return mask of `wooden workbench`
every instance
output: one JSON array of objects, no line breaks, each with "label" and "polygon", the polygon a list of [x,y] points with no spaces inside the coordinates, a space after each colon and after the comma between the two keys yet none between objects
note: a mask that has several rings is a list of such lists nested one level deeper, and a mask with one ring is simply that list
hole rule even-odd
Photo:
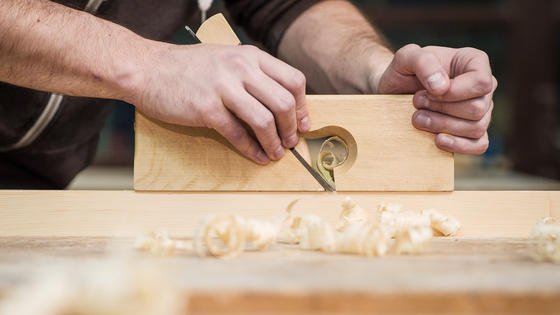
[{"label": "wooden workbench", "polygon": [[[299,251],[286,246],[278,246],[267,252],[250,252],[232,260],[203,259],[185,254],[161,258],[139,253],[135,254],[136,258],[155,261],[163,269],[175,274],[188,302],[188,314],[216,314],[224,312],[231,314],[367,314],[432,314],[436,312],[444,314],[558,314],[560,310],[560,266],[534,262],[529,258],[528,241],[521,239],[435,239],[421,256],[391,256],[380,258],[370,258]],[[119,243],[125,247],[133,244],[131,239],[112,240],[92,237],[25,238],[3,237],[0,241],[0,292],[26,279],[25,275],[43,265],[67,261],[88,261],[102,259],[107,248]]]},{"label": "wooden workbench", "polygon": [[161,268],[174,274],[188,303],[188,314],[214,314],[225,311],[235,314],[434,314],[560,314],[560,265],[534,262],[530,257],[531,247],[526,237],[537,219],[544,216],[558,216],[560,212],[560,192],[475,192],[425,193],[350,193],[346,194],[304,193],[140,193],[125,191],[0,191],[0,295],[11,287],[25,281],[31,270],[57,262],[81,262],[104,259],[109,248],[132,248],[132,236],[141,231],[152,229],[166,229],[174,236],[190,238],[203,214],[232,213],[261,218],[269,218],[283,213],[285,206],[295,199],[300,199],[293,211],[310,211],[333,221],[340,210],[340,202],[344,196],[351,196],[368,211],[380,203],[396,202],[408,209],[436,208],[458,218],[464,225],[459,238],[435,239],[422,255],[371,258],[300,251],[288,246],[276,246],[267,252],[248,252],[233,260],[200,258],[187,253],[161,258],[134,252],[133,259],[155,261]]}]

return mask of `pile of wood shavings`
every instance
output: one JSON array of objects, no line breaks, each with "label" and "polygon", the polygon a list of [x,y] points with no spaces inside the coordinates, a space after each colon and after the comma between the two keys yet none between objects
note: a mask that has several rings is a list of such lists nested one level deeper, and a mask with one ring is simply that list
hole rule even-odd
[{"label": "pile of wood shavings", "polygon": [[403,211],[401,205],[391,204],[378,206],[377,211],[372,213],[368,212],[355,203],[351,198],[346,198],[342,204],[342,208],[335,230],[330,224],[319,217],[312,215],[294,216],[290,210],[283,226],[284,232],[281,231],[281,235],[290,237],[279,238],[279,242],[299,244],[301,249],[307,249],[367,256],[382,256],[390,252],[397,254],[412,254],[420,252],[424,244],[432,238],[433,230],[447,236],[452,236],[459,230],[460,224],[456,219],[446,216],[435,210],[426,210],[421,213],[410,211]]},{"label": "pile of wood shavings", "polygon": [[[413,254],[421,252],[423,245],[433,237],[434,233],[446,236],[453,236],[460,228],[460,222],[433,209],[425,210],[421,212],[403,211],[401,205],[391,204],[378,206],[376,211],[368,212],[355,203],[351,198],[347,197],[342,203],[342,210],[334,226],[319,216],[315,215],[295,215],[292,210],[297,200],[288,205],[286,217],[278,222],[243,218],[237,215],[221,215],[209,217],[203,220],[194,238],[193,250],[200,256],[212,256],[222,258],[236,257],[246,250],[266,250],[275,243],[297,244],[301,250],[315,250],[327,253],[338,253],[368,256],[382,256],[389,253],[400,254]],[[146,241],[146,235],[137,239],[136,248],[157,254],[170,255],[178,247],[166,235],[163,237],[153,236]]]}]

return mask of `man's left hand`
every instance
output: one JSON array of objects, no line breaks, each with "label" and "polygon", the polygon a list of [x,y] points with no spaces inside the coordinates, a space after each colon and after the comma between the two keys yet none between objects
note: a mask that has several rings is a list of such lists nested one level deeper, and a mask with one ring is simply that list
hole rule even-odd
[{"label": "man's left hand", "polygon": [[472,48],[462,48],[458,49],[430,46],[421,48],[417,45],[410,44],[397,51],[391,63],[378,79],[372,78],[371,84],[375,86],[374,90],[381,94],[414,93],[413,104],[417,109],[412,118],[412,123],[416,128],[436,134],[436,145],[446,151],[467,154],[481,154],[485,152],[489,144],[487,130],[490,123],[493,106],[492,96],[497,86],[497,80],[493,77],[488,57],[485,52]]}]

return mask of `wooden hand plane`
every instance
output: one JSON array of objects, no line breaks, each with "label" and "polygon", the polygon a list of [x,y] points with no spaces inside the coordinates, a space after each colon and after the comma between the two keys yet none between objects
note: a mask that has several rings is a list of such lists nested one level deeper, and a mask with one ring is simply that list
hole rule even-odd
[{"label": "wooden hand plane", "polygon": [[[436,148],[433,134],[415,129],[410,123],[414,109],[411,95],[314,95],[306,97],[311,120],[311,131],[303,135],[297,149],[310,164],[317,164],[317,158],[310,154],[306,141],[310,139],[327,139],[335,137],[344,143],[348,154],[332,171],[331,175],[337,191],[452,191],[454,184],[454,166],[453,155]],[[283,159],[265,166],[260,166],[240,155],[226,140],[213,130],[202,128],[186,127],[168,124],[147,117],[137,111],[135,127],[136,137],[134,175],[134,186],[135,190],[168,191],[320,191],[325,190],[307,171],[301,163],[291,154],[286,154]],[[203,43],[238,45],[240,41],[221,14],[211,18],[201,26],[197,35]]]}]

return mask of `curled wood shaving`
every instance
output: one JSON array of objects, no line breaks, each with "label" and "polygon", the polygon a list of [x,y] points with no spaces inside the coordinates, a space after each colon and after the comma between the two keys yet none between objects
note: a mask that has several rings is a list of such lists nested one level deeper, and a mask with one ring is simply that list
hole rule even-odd
[{"label": "curled wood shaving", "polygon": [[432,228],[438,232],[445,236],[452,236],[456,235],[457,231],[460,229],[461,225],[459,221],[453,217],[447,216],[436,210],[432,209],[427,209],[422,211],[422,215],[423,214],[430,218]]},{"label": "curled wood shaving", "polygon": [[361,208],[352,198],[346,197],[342,203],[342,210],[339,216],[338,224],[337,225],[337,231],[342,232],[347,228],[352,225],[357,224],[365,224],[371,220],[366,211]]},{"label": "curled wood shaving", "polygon": [[255,220],[257,219],[246,219],[240,216],[230,215],[223,215],[210,218],[204,221],[201,228],[195,238],[195,250],[201,256],[209,255],[222,258],[229,258],[234,257],[240,254],[245,250],[266,250],[271,245],[275,243],[278,233],[278,229],[276,225],[270,222]]},{"label": "curled wood shaving", "polygon": [[431,239],[433,235],[431,226],[424,224],[417,225],[411,225],[405,229],[401,229],[396,232],[395,239],[395,252],[398,254],[412,254],[420,252],[424,246],[425,243]]},{"label": "curled wood shaving", "polygon": [[301,224],[301,217],[294,215],[292,210],[295,205],[299,200],[297,199],[290,203],[286,209],[287,214],[280,226],[277,237],[277,241],[281,243],[292,244],[298,244],[301,239],[301,232],[300,228]]},{"label": "curled wood shaving", "polygon": [[386,254],[388,250],[389,235],[381,228],[373,224],[355,224],[347,227],[338,238],[336,244],[336,249],[339,253],[363,255],[366,256],[382,256]]},{"label": "curled wood shaving", "polygon": [[556,263],[560,263],[560,224],[556,222],[554,218],[550,217],[546,217],[538,221],[533,228],[530,235],[534,247],[533,258],[539,261],[546,261]]},{"label": "curled wood shaving", "polygon": [[419,226],[430,226],[430,219],[427,217],[411,211],[402,211],[402,206],[395,204],[390,204],[386,205],[381,205],[378,207],[379,219],[379,223],[388,233],[392,237],[396,237],[401,232],[408,229]]},{"label": "curled wood shaving", "polygon": [[200,256],[211,255],[215,257],[226,258],[234,257],[240,254],[244,249],[245,237],[246,237],[242,221],[239,217],[232,215],[219,215],[205,219],[200,230],[195,237],[195,249]]},{"label": "curled wood shaving", "polygon": [[339,136],[334,136],[328,138],[322,142],[316,162],[315,168],[330,185],[334,187],[335,186],[334,171],[335,168],[343,164],[348,159],[348,146]]},{"label": "curled wood shaving", "polygon": [[395,238],[395,253],[400,254],[407,254],[418,253],[426,242],[431,239],[432,235],[431,221],[428,216],[409,211],[402,211],[401,205],[392,204],[382,205],[377,208],[380,213],[380,225],[384,227],[390,236]]},{"label": "curled wood shaving", "polygon": [[397,219],[401,212],[402,206],[397,204],[382,204],[377,207],[377,218],[379,225],[384,226],[385,230],[386,230],[390,237],[394,237],[396,232],[395,228]]},{"label": "curled wood shaving", "polygon": [[431,221],[429,217],[410,211],[405,211],[407,212],[402,212],[394,218],[392,227],[395,231],[395,235],[403,231],[411,228],[422,227],[431,228]]},{"label": "curled wood shaving", "polygon": [[301,217],[300,224],[301,229],[299,230],[300,242],[300,248],[308,250],[320,250],[324,252],[333,252],[335,249],[335,232],[331,225],[318,216],[312,215]]},{"label": "curled wood shaving", "polygon": [[246,242],[247,242],[246,247],[250,249],[265,250],[272,244],[276,242],[276,240],[278,233],[278,229],[276,225],[271,222],[261,221],[253,219],[249,219],[242,221]]}]

